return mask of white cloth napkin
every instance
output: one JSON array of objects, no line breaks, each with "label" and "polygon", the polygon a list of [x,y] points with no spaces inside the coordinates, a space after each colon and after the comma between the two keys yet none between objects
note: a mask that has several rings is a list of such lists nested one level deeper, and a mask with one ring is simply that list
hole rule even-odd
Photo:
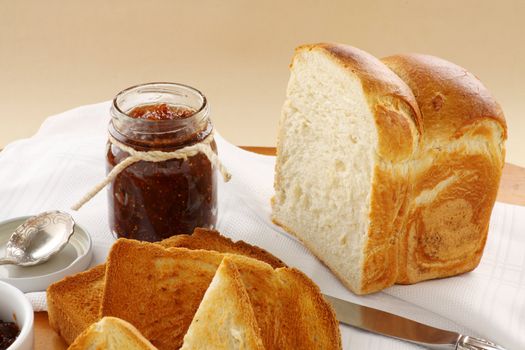
[{"label": "white cloth napkin", "polygon": [[[497,203],[492,214],[489,237],[480,266],[472,272],[457,277],[425,282],[410,286],[395,286],[376,294],[358,297],[346,290],[333,275],[296,240],[271,223],[269,202],[273,192],[274,157],[263,156],[241,150],[216,136],[220,158],[233,175],[232,181],[225,184],[220,181],[218,230],[235,240],[241,239],[266,249],[290,265],[301,269],[319,285],[324,293],[414,319],[424,323],[472,335],[487,337],[512,350],[525,349],[525,207]],[[55,209],[70,211],[69,207],[105,176],[105,147],[109,117],[109,102],[74,109],[47,119],[37,133],[32,138],[17,141],[7,146],[0,154],[0,220]],[[71,212],[76,221],[90,232],[94,244],[93,265],[103,262],[114,239],[108,229],[106,194],[104,189],[78,212]],[[416,349],[413,345],[364,332],[341,325],[344,349]],[[45,292],[27,294],[36,310],[46,310]]]}]

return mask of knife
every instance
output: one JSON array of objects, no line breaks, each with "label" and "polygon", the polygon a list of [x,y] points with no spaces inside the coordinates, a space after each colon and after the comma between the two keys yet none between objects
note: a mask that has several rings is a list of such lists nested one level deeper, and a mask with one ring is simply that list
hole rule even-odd
[{"label": "knife", "polygon": [[440,350],[505,350],[504,348],[490,341],[449,331],[436,328],[383,311],[349,302],[324,294],[325,299],[330,302],[336,313],[339,322],[370,332],[390,337],[409,342],[431,349]]}]

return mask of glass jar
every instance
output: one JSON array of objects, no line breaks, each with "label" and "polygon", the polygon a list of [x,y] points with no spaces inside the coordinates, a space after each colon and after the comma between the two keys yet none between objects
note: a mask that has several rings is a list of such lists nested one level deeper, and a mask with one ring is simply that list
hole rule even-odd
[{"label": "glass jar", "polygon": [[[123,169],[110,184],[108,188],[108,203],[110,228],[115,236],[148,241],[157,241],[179,234],[191,234],[195,227],[211,228],[215,226],[217,215],[217,172],[204,153],[198,153],[185,159],[171,159],[159,162],[139,161]],[[132,87],[122,91],[115,98],[111,107],[111,120],[108,127],[109,135],[123,145],[142,152],[155,151],[172,152],[203,141],[212,133],[213,127],[209,117],[209,108],[205,96],[194,88],[180,84],[168,83],[150,83]],[[167,106],[184,112],[182,116],[171,119],[162,119],[156,120],[137,118],[135,111],[142,109],[152,109]],[[107,172],[128,157],[128,153],[108,140],[107,153]],[[216,155],[216,145],[213,140],[210,145]]]}]

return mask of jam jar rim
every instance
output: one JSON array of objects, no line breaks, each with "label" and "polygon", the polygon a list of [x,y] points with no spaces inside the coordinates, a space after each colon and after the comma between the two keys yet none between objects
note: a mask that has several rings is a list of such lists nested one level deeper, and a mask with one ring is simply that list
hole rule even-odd
[{"label": "jam jar rim", "polygon": [[[117,118],[122,118],[123,121],[137,124],[138,123],[147,126],[166,126],[177,127],[175,126],[185,127],[190,122],[201,116],[205,119],[209,114],[209,108],[206,96],[199,90],[191,86],[182,83],[166,82],[151,82],[134,85],[121,91],[113,98],[111,108],[118,114]],[[200,97],[202,101],[199,108],[194,111],[190,116],[181,119],[159,120],[137,119],[128,115],[128,113],[122,110],[119,105],[119,100],[128,93],[141,88],[154,87],[161,87],[164,86],[183,88],[193,92]]]}]

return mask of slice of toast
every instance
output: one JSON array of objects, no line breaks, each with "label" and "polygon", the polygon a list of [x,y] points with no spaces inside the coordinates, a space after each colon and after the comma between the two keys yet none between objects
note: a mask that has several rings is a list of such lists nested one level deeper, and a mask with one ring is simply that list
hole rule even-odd
[{"label": "slice of toast", "polygon": [[105,317],[93,324],[81,333],[67,350],[79,350],[96,349],[117,350],[121,349],[138,350],[157,350],[147,339],[142,336],[138,330],[129,323],[120,319],[112,317]]},{"label": "slice of toast", "polygon": [[339,325],[332,307],[323,297],[317,285],[299,270],[292,268],[275,268],[256,260],[237,255],[229,255],[230,259],[235,263],[247,292],[261,333],[265,349],[342,349]]},{"label": "slice of toast", "polygon": [[[91,324],[99,319],[99,313],[104,285],[105,273],[105,265],[101,265],[79,274],[68,277],[51,285],[47,290],[47,297],[49,321],[53,329],[63,337],[67,344],[71,344],[79,334]],[[264,250],[250,245],[242,241],[235,242],[223,236],[218,231],[197,228],[192,235],[182,235],[174,236],[158,243],[164,247],[185,247],[189,249],[204,249],[246,255],[266,262],[275,267],[286,266],[283,262]]]},{"label": "slice of toast", "polygon": [[[114,244],[108,260],[106,272],[106,281],[101,311],[102,316],[113,316],[125,319],[131,323],[160,350],[178,349],[182,345],[183,339],[223,257],[230,259],[237,268],[243,285],[248,295],[261,335],[264,349],[340,349],[341,345],[338,324],[332,309],[322,296],[317,286],[303,274],[297,270],[289,268],[279,268],[275,270],[268,264],[245,256],[179,248],[164,249],[158,245],[122,239]],[[215,324],[205,324],[214,330],[219,327]],[[244,311],[246,319],[250,319],[249,311]],[[233,299],[235,295],[224,296]],[[203,305],[204,311],[208,307],[215,307]]]},{"label": "slice of toast", "polygon": [[48,315],[50,326],[61,335],[67,344],[71,344],[77,336],[93,323],[99,320],[99,312],[104,285],[105,268],[105,264],[94,267],[89,270],[66,278],[49,286],[47,290],[47,297]]},{"label": "slice of toast", "polygon": [[204,296],[200,305],[184,338],[184,343],[181,350],[193,350],[206,349],[213,350],[226,349],[249,350],[263,350],[264,348],[260,331],[246,290],[242,282],[241,277],[234,263],[229,257],[225,256]]},{"label": "slice of toast", "polygon": [[221,253],[204,250],[191,250],[184,248],[172,248],[166,249],[156,244],[124,239],[119,239],[112,247],[107,262],[105,286],[101,309],[101,316],[112,316],[124,319],[132,324],[155,346],[161,350],[178,349],[182,344],[183,338],[202,299],[223,257]]}]

